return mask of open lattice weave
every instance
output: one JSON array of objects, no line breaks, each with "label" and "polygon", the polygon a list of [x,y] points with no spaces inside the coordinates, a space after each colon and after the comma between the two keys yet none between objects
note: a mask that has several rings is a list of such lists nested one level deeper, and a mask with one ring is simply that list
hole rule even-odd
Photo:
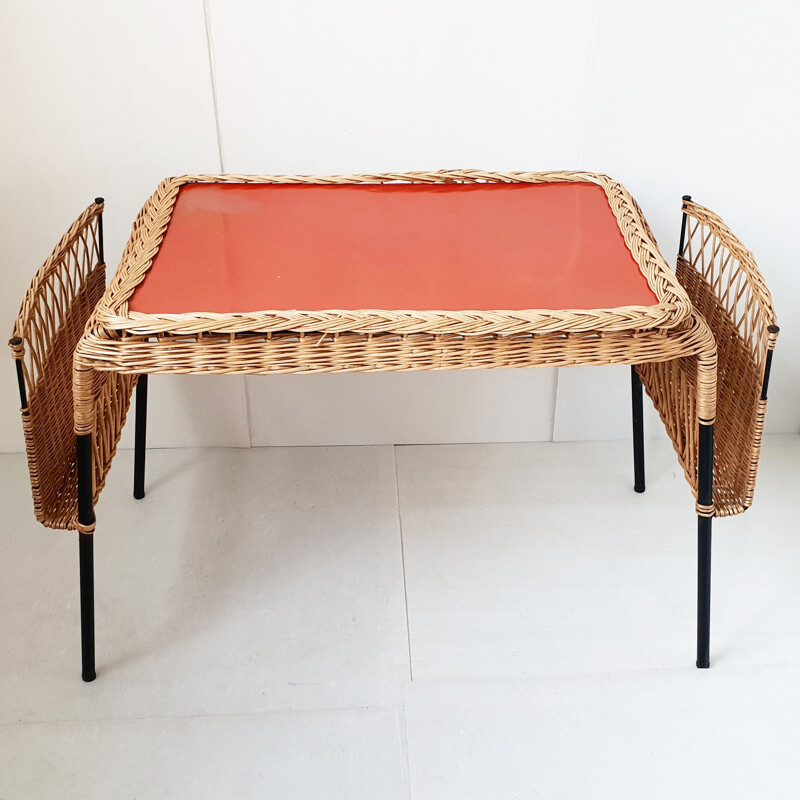
[{"label": "open lattice weave", "polygon": [[[715,336],[717,351],[717,391],[713,480],[714,516],[726,516],[741,513],[752,504],[767,401],[762,395],[767,355],[776,345],[778,328],[770,294],[751,254],[716,214],[691,201],[684,201],[683,210],[687,220],[684,247],[677,261],[677,275],[697,311],[707,322]],[[690,423],[696,416],[697,377],[694,359],[677,360],[647,364],[638,368],[646,389],[665,423],[689,482],[697,489],[697,426]]]}]

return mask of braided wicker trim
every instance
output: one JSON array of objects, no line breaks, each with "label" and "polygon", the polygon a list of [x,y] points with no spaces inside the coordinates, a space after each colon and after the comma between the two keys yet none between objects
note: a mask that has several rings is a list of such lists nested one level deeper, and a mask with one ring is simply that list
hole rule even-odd
[{"label": "braided wicker trim", "polygon": [[[184,334],[294,331],[298,332],[417,333],[454,333],[466,335],[608,331],[675,327],[691,315],[691,302],[661,256],[635,201],[621,185],[604,175],[580,172],[531,173],[527,172],[494,173],[469,170],[316,177],[308,176],[191,175],[165,179],[145,205],[135,223],[118,270],[94,317],[93,326],[98,335],[114,336],[123,333],[146,335],[165,333]],[[306,184],[415,183],[523,183],[584,182],[602,186],[627,245],[659,302],[651,306],[631,306],[608,309],[526,310],[344,310],[304,311],[270,310],[249,314],[192,313],[152,315],[128,311],[129,299],[151,265],[165,233],[180,188],[188,183],[221,183]]]}]

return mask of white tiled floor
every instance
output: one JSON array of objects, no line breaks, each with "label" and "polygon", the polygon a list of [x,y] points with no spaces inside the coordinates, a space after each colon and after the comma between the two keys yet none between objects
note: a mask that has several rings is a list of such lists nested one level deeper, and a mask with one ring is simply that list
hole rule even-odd
[{"label": "white tiled floor", "polygon": [[0,538],[0,798],[355,798],[562,798],[797,797],[800,769],[800,555],[799,436],[766,439],[755,506],[744,516],[715,522],[711,671],[694,669],[694,518],[691,498],[668,442],[648,441],[648,491],[640,496],[632,492],[629,442],[150,451],[147,498],[131,498],[131,452],[119,453],[99,506],[96,551],[98,680],[86,685],[79,678],[76,536],[42,529],[33,521],[23,456],[0,456],[0,505],[6,514]]}]

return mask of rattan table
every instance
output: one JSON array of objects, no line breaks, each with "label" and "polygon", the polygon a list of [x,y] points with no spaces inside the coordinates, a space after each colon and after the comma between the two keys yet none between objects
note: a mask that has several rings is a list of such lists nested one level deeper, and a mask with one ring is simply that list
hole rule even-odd
[{"label": "rattan table", "polygon": [[[166,179],[142,208],[111,284],[105,288],[101,197],[85,210],[38,273],[23,304],[11,344],[18,368],[23,419],[37,518],[50,527],[78,530],[80,539],[83,679],[95,678],[92,535],[95,529],[94,506],[105,482],[134,389],[138,384],[134,494],[143,497],[147,376],[151,373],[279,374],[628,364],[632,366],[635,490],[644,491],[642,383],[661,415],[698,504],[698,667],[709,665],[711,517],[742,512],[751,502],[765,407],[770,358],[778,333],[768,292],[751,256],[714,214],[685,197],[677,274],[669,269],[637,204],[621,185],[604,175],[583,172],[505,173],[449,171],[324,177],[294,176],[197,175]],[[721,377],[736,390],[717,394]]]}]

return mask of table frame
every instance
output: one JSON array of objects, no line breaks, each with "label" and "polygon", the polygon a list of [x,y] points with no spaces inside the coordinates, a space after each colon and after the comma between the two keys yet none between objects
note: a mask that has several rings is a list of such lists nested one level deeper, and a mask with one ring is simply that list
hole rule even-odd
[{"label": "table frame", "polygon": [[[87,681],[95,678],[92,534],[95,527],[94,506],[111,463],[135,384],[137,388],[134,496],[143,498],[148,374],[155,373],[272,374],[631,364],[635,491],[644,491],[644,456],[642,422],[642,386],[647,389],[665,423],[695,497],[698,520],[698,582],[697,667],[709,667],[711,517],[742,511],[751,503],[771,360],[778,331],[769,295],[749,253],[726,238],[725,245],[741,266],[759,314],[745,338],[759,352],[747,374],[757,372],[760,400],[751,433],[756,438],[744,497],[715,496],[714,473],[726,474],[714,458],[714,429],[717,406],[717,345],[705,317],[715,313],[704,306],[686,272],[698,261],[690,253],[694,237],[709,227],[717,237],[732,235],[716,216],[684,197],[677,278],[667,267],[636,202],[616,181],[589,173],[499,173],[451,172],[354,176],[188,176],[164,181],[139,214],[118,270],[106,292],[98,291],[104,272],[102,198],[96,199],[60,243],[68,249],[81,235],[98,262],[86,273],[85,284],[94,286],[96,304],[75,349],[72,376],[75,445],[73,506],[67,497],[54,516],[40,501],[46,486],[32,478],[39,474],[25,385],[33,385],[21,335],[11,340],[18,371],[37,517],[47,525],[79,530],[83,674]],[[580,181],[602,185],[628,245],[659,301],[655,306],[586,310],[466,311],[267,311],[257,314],[208,314],[148,315],[127,312],[127,301],[153,261],[181,185],[214,181],[253,183],[519,182]],[[52,273],[58,249],[40,272],[43,278]]]}]

